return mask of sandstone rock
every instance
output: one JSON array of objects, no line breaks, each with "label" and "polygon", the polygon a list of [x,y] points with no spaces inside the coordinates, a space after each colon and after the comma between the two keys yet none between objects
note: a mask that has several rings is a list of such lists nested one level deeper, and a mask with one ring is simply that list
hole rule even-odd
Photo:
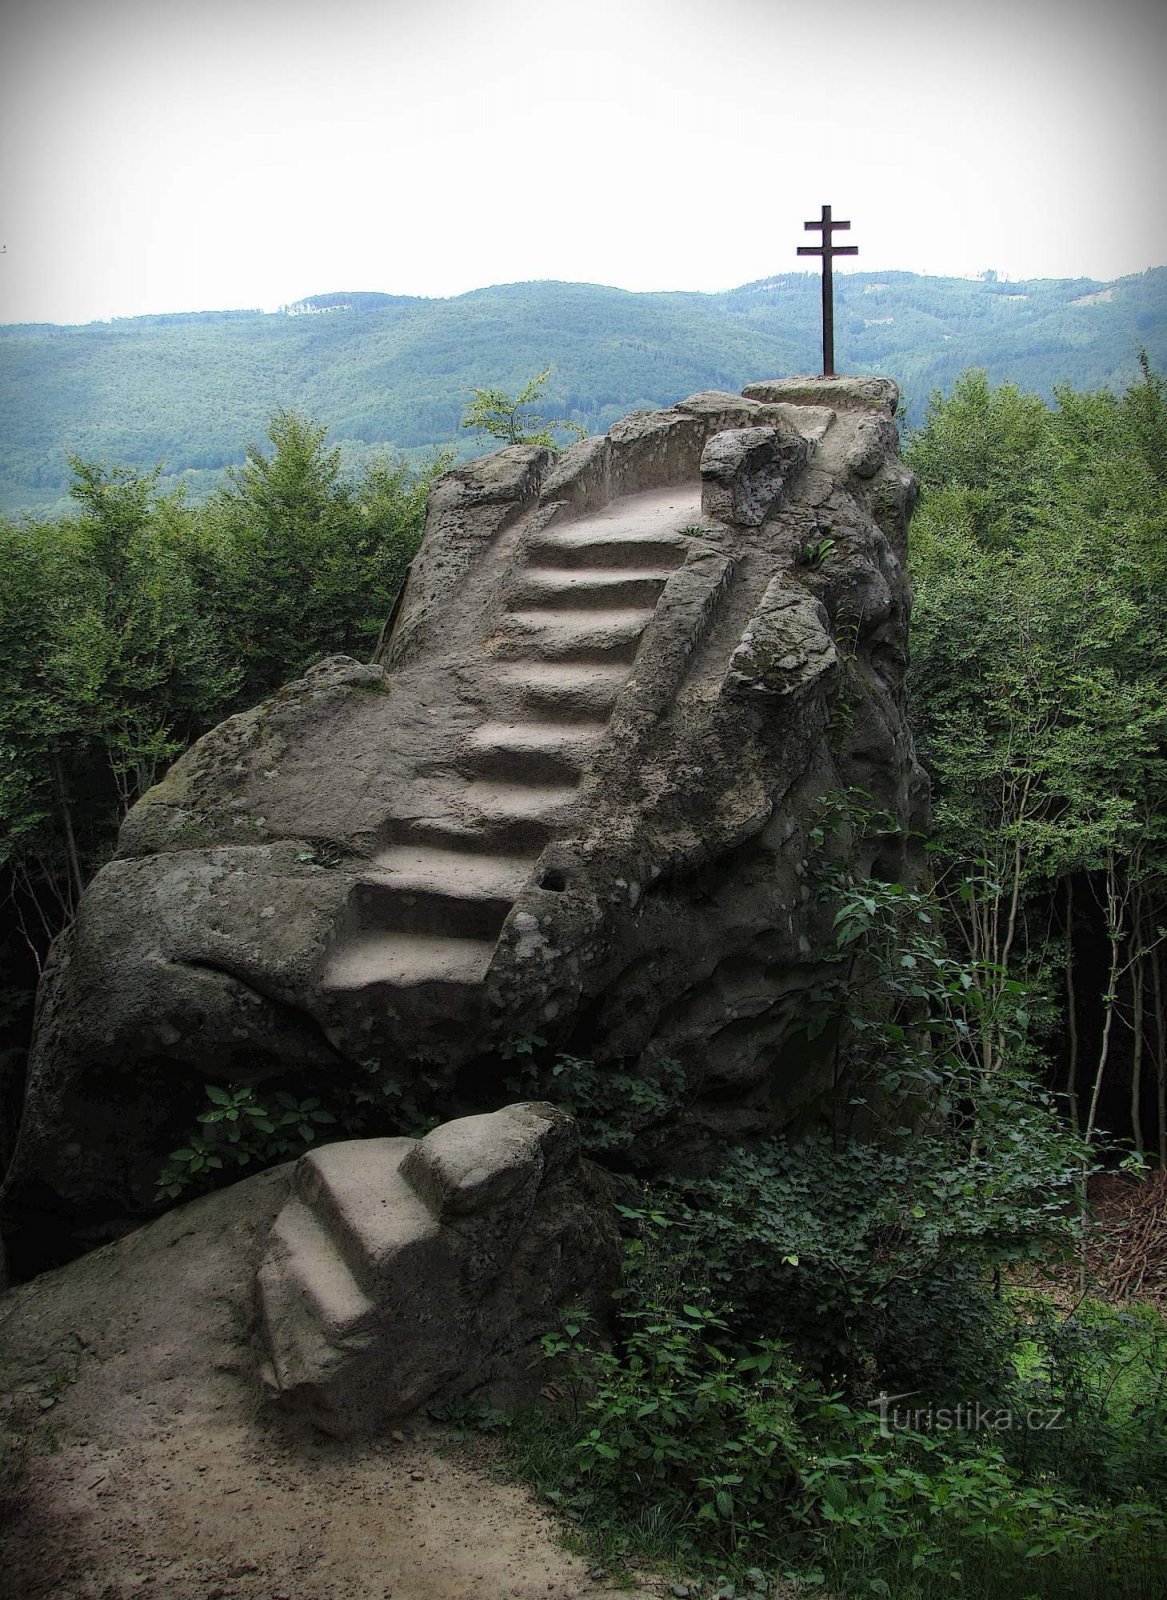
[{"label": "sandstone rock", "polygon": [[772,579],[730,662],[724,686],[728,694],[792,695],[809,687],[815,680],[837,666],[838,654],[828,631],[826,608],[803,590],[792,589],[781,579]]},{"label": "sandstone rock", "polygon": [[759,527],[779,500],[789,478],[806,462],[807,444],[792,428],[758,427],[726,429],[714,435],[705,448],[700,463],[702,482],[702,515],[718,521],[743,527]]},{"label": "sandstone rock", "polygon": [[539,1336],[553,1326],[559,1309],[571,1303],[599,1311],[615,1282],[618,1254],[610,1204],[580,1162],[578,1133],[572,1121],[548,1105],[519,1104],[441,1125],[420,1141],[389,1138],[331,1144],[303,1158],[295,1168],[292,1197],[276,1219],[258,1279],[264,1382],[272,1394],[333,1434],[371,1431],[432,1401],[502,1384],[509,1394],[529,1382]]},{"label": "sandstone rock", "polygon": [[760,402],[832,407],[840,410],[871,409],[893,417],[899,402],[899,387],[894,381],[876,377],[828,376],[783,378],[747,385],[743,392],[746,397]]},{"label": "sandstone rock", "polygon": [[[736,396],[711,393],[628,419],[560,456],[521,445],[460,468],[434,486],[424,540],[379,662],[330,661],[200,741],[126,819],[118,859],[97,875],[43,982],[24,1126],[5,1194],[9,1220],[84,1229],[146,1206],[160,1158],[188,1136],[204,1083],[287,1081],[335,1105],[378,1060],[401,1076],[419,1075],[442,1115],[491,1110],[500,1102],[498,1046],[526,1032],[607,1067],[651,1075],[665,1058],[681,1062],[688,1088],[670,1115],[638,1139],[639,1162],[698,1160],[713,1139],[782,1126],[811,1110],[830,1082],[826,1054],[800,1028],[801,997],[820,979],[830,921],[807,886],[808,833],[827,794],[858,785],[904,826],[919,826],[928,797],[902,713],[909,597],[904,565],[915,482],[896,454],[893,384],[866,379],[780,380]],[[910,871],[903,842],[876,840],[867,851],[891,877]]]}]

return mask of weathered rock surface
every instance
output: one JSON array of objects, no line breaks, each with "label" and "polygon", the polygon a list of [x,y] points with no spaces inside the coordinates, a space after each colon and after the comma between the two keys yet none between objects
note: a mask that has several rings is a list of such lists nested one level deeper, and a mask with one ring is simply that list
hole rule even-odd
[{"label": "weathered rock surface", "polygon": [[549,1105],[521,1104],[440,1125],[422,1140],[384,1138],[335,1143],[302,1158],[294,1171],[292,1196],[276,1220],[258,1277],[266,1385],[273,1394],[333,1434],[368,1432],[437,1398],[464,1395],[492,1384],[512,1393],[529,1377],[539,1353],[537,1339],[555,1324],[557,1309],[581,1304],[600,1314],[617,1274],[618,1251],[611,1204],[580,1159],[578,1131],[572,1121]]},{"label": "weathered rock surface", "polygon": [[[678,1162],[709,1139],[788,1123],[822,1094],[826,1069],[800,1030],[801,997],[822,973],[815,954],[830,931],[808,881],[808,831],[826,794],[857,785],[903,825],[919,822],[927,795],[901,712],[909,600],[903,560],[916,485],[896,454],[895,386],[876,379],[785,379],[752,388],[759,398],[704,393],[663,412],[637,414],[561,456],[521,445],[448,473],[432,493],[426,533],[381,662],[327,661],[268,701],[206,735],[130,813],[117,858],[89,886],[77,924],[56,948],[43,988],[25,1120],[5,1199],[11,1223],[57,1215],[71,1229],[146,1203],[161,1154],[186,1137],[205,1082],[292,1080],[334,1102],[373,1059],[429,1076],[449,1113],[495,1107],[504,1097],[490,1052],[511,1037],[535,1031],[574,1053],[643,1073],[670,1057],[686,1070],[685,1106],[659,1134],[659,1149]],[[901,873],[901,843],[872,844],[883,871]]]},{"label": "weathered rock surface", "polygon": [[742,394],[747,398],[775,405],[824,406],[842,410],[872,411],[893,418],[899,402],[899,387],[893,380],[867,376],[830,375],[810,378],[790,377],[747,385]]},{"label": "weathered rock surface", "polygon": [[274,1600],[386,1600],[652,1600],[647,1590],[618,1591],[558,1545],[556,1527],[525,1491],[492,1473],[486,1461],[449,1448],[449,1436],[422,1415],[374,1437],[330,1438],[281,1407],[257,1404],[255,1281],[273,1223],[290,1200],[292,1168],[284,1165],[179,1207],[113,1243],[0,1296],[0,1596],[5,1600],[124,1600],[144,1594],[167,1600]]},{"label": "weathered rock surface", "polygon": [[807,455],[806,441],[788,426],[725,429],[711,437],[701,456],[702,514],[717,521],[746,528],[760,526],[778,502],[789,478],[804,465]]}]

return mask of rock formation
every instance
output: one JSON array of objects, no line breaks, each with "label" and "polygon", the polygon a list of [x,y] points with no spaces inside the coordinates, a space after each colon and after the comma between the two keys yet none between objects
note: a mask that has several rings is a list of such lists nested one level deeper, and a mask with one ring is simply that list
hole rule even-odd
[{"label": "rock formation", "polygon": [[579,1304],[599,1314],[616,1279],[618,1252],[611,1204],[581,1165],[576,1124],[549,1105],[519,1105],[442,1124],[422,1140],[377,1138],[331,1144],[301,1159],[293,1175],[293,1193],[274,1224],[258,1279],[266,1385],[271,1393],[333,1434],[366,1433],[442,1395],[465,1395],[493,1382],[511,1394],[537,1364],[539,1336],[554,1326],[558,1310]]},{"label": "rock formation", "polygon": [[[75,927],[58,943],[43,985],[26,1112],[5,1202],[12,1222],[56,1214],[68,1228],[146,1204],[161,1154],[187,1136],[206,1082],[294,1081],[331,1101],[375,1061],[427,1077],[454,1110],[490,1109],[506,1100],[493,1050],[512,1037],[536,1032],[581,1056],[650,1075],[665,1058],[682,1064],[687,1090],[666,1131],[671,1160],[708,1138],[786,1124],[823,1092],[823,1067],[800,1029],[800,997],[822,972],[815,957],[828,928],[807,879],[807,832],[825,795],[858,786],[903,826],[920,820],[927,793],[901,713],[908,602],[903,560],[915,482],[898,457],[893,383],[843,378],[776,381],[632,416],[559,456],[517,445],[447,474],[432,491],[426,532],[380,661],[368,666],[337,657],[204,737],[129,814],[116,858],[89,885]],[[871,846],[889,876],[903,871],[900,838]]]},{"label": "rock formation", "polygon": [[0,1594],[7,1600],[118,1600],[149,1596],[173,1600],[469,1600],[653,1600],[657,1584],[630,1593],[558,1545],[556,1526],[517,1483],[501,1482],[484,1460],[449,1449],[449,1434],[420,1414],[390,1430],[339,1439],[305,1428],[296,1408],[257,1404],[254,1284],[276,1220],[289,1204],[293,1168],[286,1163],[172,1210],[126,1236],[0,1296]]}]

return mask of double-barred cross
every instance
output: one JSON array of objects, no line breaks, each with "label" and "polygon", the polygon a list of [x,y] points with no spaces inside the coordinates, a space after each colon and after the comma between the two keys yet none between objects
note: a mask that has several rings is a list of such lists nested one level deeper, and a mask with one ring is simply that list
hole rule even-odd
[{"label": "double-barred cross", "polygon": [[818,246],[798,247],[797,254],[801,256],[822,256],[823,376],[834,376],[833,289],[832,261],[836,255],[858,255],[858,246],[837,246],[832,243],[832,230],[850,230],[850,221],[832,220],[831,206],[823,204],[821,219],[805,222],[804,230],[822,230],[822,243]]}]

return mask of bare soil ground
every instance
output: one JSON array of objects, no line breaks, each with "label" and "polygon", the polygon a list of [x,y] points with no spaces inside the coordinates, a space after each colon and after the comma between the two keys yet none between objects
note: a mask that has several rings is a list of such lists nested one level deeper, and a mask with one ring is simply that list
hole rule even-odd
[{"label": "bare soil ground", "polygon": [[258,1396],[251,1345],[252,1279],[267,1228],[287,1189],[279,1169],[182,1208],[92,1255],[0,1296],[0,1595],[5,1600],[118,1600],[154,1596],[175,1600],[578,1600],[611,1597],[612,1586],[558,1546],[554,1526],[518,1487],[498,1482],[463,1453],[442,1453],[442,1433],[428,1424],[376,1440],[343,1442],[322,1438],[271,1412]]}]

